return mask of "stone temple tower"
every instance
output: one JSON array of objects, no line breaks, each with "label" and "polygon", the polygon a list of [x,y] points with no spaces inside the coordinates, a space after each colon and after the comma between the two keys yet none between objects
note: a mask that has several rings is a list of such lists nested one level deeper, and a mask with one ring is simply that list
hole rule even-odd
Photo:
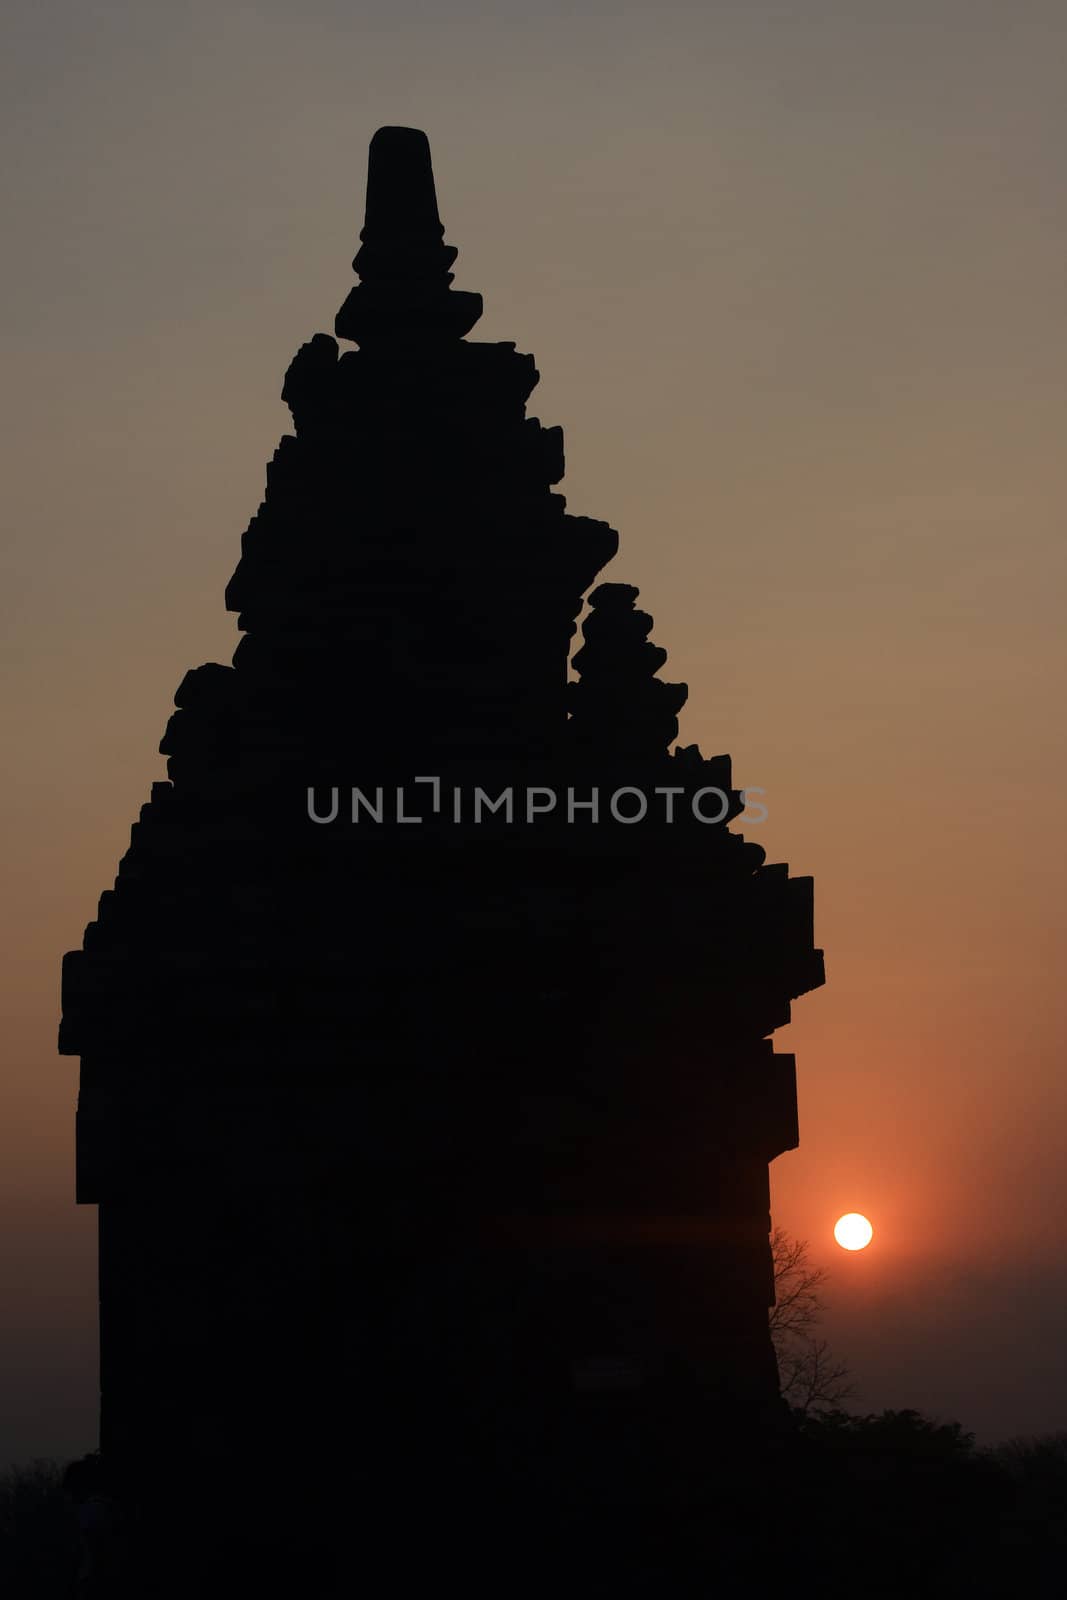
[{"label": "stone temple tower", "polygon": [[[126,1507],[143,1574],[172,1564],[174,1495],[184,1504],[182,1547],[245,1571],[254,1551],[277,1572],[403,1550],[410,1561],[468,1560],[488,1528],[508,1527],[531,1548],[560,1529],[698,1498],[781,1421],[769,1337],[768,1163],[798,1141],[793,1058],[771,1048],[793,999],[824,981],[813,939],[811,887],[729,826],[743,809],[726,758],[676,744],[686,686],[668,683],[635,588],[596,580],[619,543],[608,524],[565,512],[562,432],[525,414],[538,371],[512,344],[469,341],[481,297],[454,289],[424,134],[384,127],[372,139],[358,276],[330,335],[317,334],[297,352],[283,383],[295,430],[280,441],[225,598],[242,634],[231,665],[203,664],[185,675],[162,743],[169,780],[155,784],[82,948],[65,958],[61,1051],[81,1056],[76,1197],[99,1208],[102,1455]],[[581,647],[569,654],[586,595]]]}]

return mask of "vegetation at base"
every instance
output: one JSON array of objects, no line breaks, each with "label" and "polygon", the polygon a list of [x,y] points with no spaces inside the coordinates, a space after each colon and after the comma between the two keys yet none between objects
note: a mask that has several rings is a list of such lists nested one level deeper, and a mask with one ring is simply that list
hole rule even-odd
[{"label": "vegetation at base", "polygon": [[[661,1524],[635,1575],[635,1593],[678,1593],[680,1584],[704,1580],[720,1595],[756,1591],[772,1575],[776,1590],[785,1582],[818,1583],[820,1594],[921,1596],[1043,1593],[1060,1579],[1067,1563],[1067,1432],[1013,1441],[983,1450],[958,1422],[942,1422],[909,1409],[862,1416],[839,1409],[816,1412],[796,1410],[794,1438],[756,1494],[690,1512],[674,1527]],[[14,1600],[69,1600],[75,1596],[118,1596],[118,1591],[77,1577],[82,1554],[76,1500],[59,1462],[37,1461],[0,1476],[0,1592]],[[593,1593],[601,1561],[612,1562],[611,1528],[601,1531],[569,1594]],[[627,1593],[626,1572],[611,1573],[614,1593]],[[358,1528],[348,1530],[349,1549],[359,1551]],[[195,1491],[182,1511],[184,1520],[195,1510]]]},{"label": "vegetation at base", "polygon": [[55,1597],[73,1596],[80,1551],[80,1533],[73,1505],[62,1489],[64,1465],[49,1459],[38,1459],[0,1474],[0,1593],[10,1600],[50,1600]]}]

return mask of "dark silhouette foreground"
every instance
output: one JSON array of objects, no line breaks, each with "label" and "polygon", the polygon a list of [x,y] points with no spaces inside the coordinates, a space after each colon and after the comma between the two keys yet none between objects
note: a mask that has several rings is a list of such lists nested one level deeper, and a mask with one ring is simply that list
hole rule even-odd
[{"label": "dark silhouette foreground", "polygon": [[[440,1590],[463,1584],[501,1596],[530,1592],[561,1594],[633,1594],[805,1592],[885,1596],[1028,1595],[1060,1592],[1067,1553],[1067,1436],[1055,1435],[978,1451],[965,1430],[906,1411],[864,1417],[838,1412],[805,1419],[779,1473],[762,1485],[768,1497],[760,1502],[735,1491],[682,1515],[606,1518],[592,1524],[543,1530],[547,1543],[488,1527],[480,1505],[442,1539],[411,1510],[389,1557],[381,1565],[367,1558],[355,1506],[329,1541],[348,1552],[331,1578],[319,1578],[276,1537],[294,1479],[314,1465],[276,1462],[270,1471],[269,1509],[243,1564],[229,1569],[234,1594],[405,1594],[407,1581],[436,1570]],[[40,1463],[0,1482],[0,1583],[19,1600],[53,1600],[63,1596],[206,1594],[222,1570],[213,1560],[180,1578],[183,1532],[199,1501],[195,1481],[175,1514],[172,1541],[145,1585],[108,1572],[106,1549],[95,1572],[78,1587],[78,1521],[55,1464]]]},{"label": "dark silhouette foreground", "polygon": [[[525,415],[537,370],[512,344],[468,342],[481,297],[454,290],[424,134],[394,127],[374,135],[357,275],[332,337],[318,333],[297,353],[283,384],[296,431],[281,440],[226,595],[243,635],[230,666],[205,664],[184,677],[163,742],[170,781],[154,785],[99,914],[65,964],[61,1049],[81,1056],[77,1198],[100,1207],[101,1453],[130,1532],[138,1591],[183,1567],[239,1585],[253,1569],[307,1587],[374,1566],[496,1576],[508,1592],[528,1568],[660,1562],[716,1504],[723,1552],[761,1539],[747,1512],[793,1456],[770,1336],[769,1161],[798,1142],[794,1060],[771,1045],[795,998],[823,982],[810,887],[728,826],[744,809],[726,758],[675,745],[686,687],[659,678],[665,659],[631,585],[595,581],[619,543],[613,528],[564,508],[562,432]],[[567,657],[587,590],[581,649]]]}]

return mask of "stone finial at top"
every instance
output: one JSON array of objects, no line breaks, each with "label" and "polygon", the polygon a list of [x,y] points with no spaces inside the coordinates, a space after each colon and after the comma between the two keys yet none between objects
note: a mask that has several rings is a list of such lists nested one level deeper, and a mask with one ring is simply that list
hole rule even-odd
[{"label": "stone finial at top", "polygon": [[444,229],[439,216],[429,144],[425,132],[407,127],[382,127],[372,137],[369,152],[365,218],[360,247],[353,264],[361,283],[350,292],[335,320],[336,336],[367,346],[409,344],[462,338],[474,326],[482,311],[481,295],[451,289],[456,248],[443,243]]}]

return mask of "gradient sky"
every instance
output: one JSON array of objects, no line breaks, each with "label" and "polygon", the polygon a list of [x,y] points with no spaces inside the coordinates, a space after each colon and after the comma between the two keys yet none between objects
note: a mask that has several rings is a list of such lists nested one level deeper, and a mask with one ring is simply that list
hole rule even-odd
[{"label": "gradient sky", "polygon": [[[704,0],[698,4],[265,3],[9,1],[0,57],[4,222],[3,538],[5,1043],[0,1160],[0,1462],[90,1449],[95,1429],[95,1212],[72,1205],[76,1062],[55,1055],[60,954],[79,942],[163,760],[155,752],[185,668],[230,655],[238,637],[221,599],[287,414],[277,395],[296,346],[332,320],[351,283],[369,138],[381,123],[427,130],[459,287],[483,291],[487,311],[474,336],[532,350],[544,377],[529,410],[566,431],[569,509],[612,521],[622,549],[604,576],[638,584],[675,678],[691,684],[682,741],[733,754],[737,782],[765,787],[770,820],[750,835],[816,882],[816,926],[829,977],[776,1040],[798,1054],[802,1145],[772,1167],[775,1217],[832,1270],[825,1332],[851,1366],[863,1408],[908,1404],[963,1421],[984,1439],[1067,1427],[1067,1290],[1064,1038],[1064,557],[1066,12],[1060,0]],[[832,1221],[853,1208],[875,1221],[875,1245],[851,1258],[832,1244]]]}]

